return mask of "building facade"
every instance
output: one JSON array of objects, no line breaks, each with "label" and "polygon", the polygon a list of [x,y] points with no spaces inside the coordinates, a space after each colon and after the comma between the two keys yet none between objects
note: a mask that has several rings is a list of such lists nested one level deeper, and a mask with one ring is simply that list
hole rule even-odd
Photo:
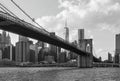
[{"label": "building facade", "polygon": [[84,39],[84,29],[78,29],[78,43],[79,41],[79,40]]},{"label": "building facade", "polygon": [[[16,61],[19,62],[28,62],[29,61],[30,53],[29,55],[30,48],[29,50],[30,43],[29,45],[28,38],[27,37],[19,36],[19,40],[16,44]],[[23,38],[22,39],[22,37],[23,37]]]},{"label": "building facade", "polygon": [[8,59],[12,61],[15,61],[15,47],[12,45],[8,45],[10,46],[6,46],[3,51],[2,59]]},{"label": "building facade", "polygon": [[112,56],[108,51],[108,62],[112,62]]},{"label": "building facade", "polygon": [[0,49],[3,49],[11,43],[11,39],[9,35],[9,34],[8,32],[8,36],[6,31],[2,31],[2,34],[0,34]]},{"label": "building facade", "polygon": [[115,41],[115,58],[114,56],[115,60],[114,58],[115,62],[116,63],[120,63],[120,34],[116,34]]}]

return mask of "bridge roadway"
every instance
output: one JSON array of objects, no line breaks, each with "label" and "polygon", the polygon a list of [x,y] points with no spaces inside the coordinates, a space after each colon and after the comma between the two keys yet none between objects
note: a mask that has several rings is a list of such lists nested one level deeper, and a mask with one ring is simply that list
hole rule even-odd
[{"label": "bridge roadway", "polygon": [[50,36],[50,33],[45,31],[44,30],[33,25],[20,19],[10,15],[1,11],[0,12],[0,29],[12,32],[18,34],[28,37],[30,37],[34,39],[41,40],[39,41],[47,42],[47,43],[55,45],[71,51],[83,56],[89,56],[89,53],[87,53],[83,51],[82,51],[76,47],[71,44],[72,43],[67,42],[61,38],[57,36]]}]

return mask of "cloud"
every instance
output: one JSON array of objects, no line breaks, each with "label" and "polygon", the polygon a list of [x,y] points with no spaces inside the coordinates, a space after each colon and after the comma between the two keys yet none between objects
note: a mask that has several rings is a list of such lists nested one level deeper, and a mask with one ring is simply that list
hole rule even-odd
[{"label": "cloud", "polygon": [[106,60],[108,57],[108,49],[104,49],[100,48],[97,50],[96,49],[95,57],[96,55],[99,59],[100,55],[102,58],[102,60]]},{"label": "cloud", "polygon": [[[46,28],[47,30],[52,31],[59,31],[60,29],[63,30],[65,19],[69,20],[68,21],[68,27],[69,25],[70,29],[77,28],[75,29],[80,28],[85,28],[89,29],[94,28],[92,29],[97,28],[96,25],[97,27],[99,23],[105,23],[107,22],[108,24],[112,22],[113,23],[114,23],[120,19],[115,17],[117,17],[120,16],[119,13],[120,15],[120,4],[117,2],[112,1],[114,0],[103,0],[105,1],[97,0],[59,0],[60,6],[59,4],[59,8],[63,8],[63,10],[61,12],[54,16],[44,16],[40,18],[39,17],[36,21]],[[110,19],[111,17],[111,21]]]},{"label": "cloud", "polygon": [[98,27],[100,31],[107,31],[105,30],[109,31],[114,34],[120,33],[120,28],[119,30],[120,24],[118,23],[117,23],[110,25],[112,24],[103,23],[102,23],[98,24],[97,28]]},{"label": "cloud", "polygon": [[[56,34],[64,38],[65,36],[65,29],[64,31],[65,22],[67,19],[68,26],[70,30],[70,41],[72,41],[77,40],[78,34],[77,29],[85,28],[85,34],[86,38],[94,38],[94,40],[96,41],[93,41],[96,46],[101,44],[97,44],[98,42],[100,43],[100,38],[102,41],[102,37],[99,37],[99,39],[95,39],[96,38],[102,33],[97,31],[109,31],[114,34],[119,33],[120,31],[119,26],[120,28],[120,1],[118,0],[59,0],[59,4],[58,9],[62,9],[62,11],[56,15],[54,16],[44,16],[40,18],[36,19],[36,21],[44,27],[45,27],[45,29],[51,32],[56,32]],[[103,51],[98,49],[103,47],[99,47],[95,47],[100,51],[98,51],[102,57],[103,56],[107,55],[107,52],[101,52]],[[106,42],[105,40],[102,44],[106,44]],[[97,32],[96,34],[92,32]],[[107,57],[108,56],[104,57],[107,58]]]}]

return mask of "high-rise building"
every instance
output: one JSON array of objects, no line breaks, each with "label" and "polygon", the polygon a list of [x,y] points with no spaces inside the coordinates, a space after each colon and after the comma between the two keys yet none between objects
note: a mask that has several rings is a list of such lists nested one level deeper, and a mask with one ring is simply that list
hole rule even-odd
[{"label": "high-rise building", "polygon": [[59,64],[59,60],[60,56],[59,58],[61,52],[61,48],[59,47],[57,47],[57,61]]},{"label": "high-rise building", "polygon": [[84,43],[80,43],[85,40],[83,40],[84,38],[84,29],[78,29],[78,46],[80,49],[84,49],[83,48]]},{"label": "high-rise building", "polygon": [[67,27],[65,27],[65,40],[69,42],[69,28]]},{"label": "high-rise building", "polygon": [[[67,21],[66,21],[65,25],[64,29],[65,27],[65,41],[69,42],[69,28],[67,26]],[[66,54],[66,58],[70,59],[70,55],[68,50],[65,50]]]},{"label": "high-rise building", "polygon": [[6,46],[3,50],[3,55],[2,56],[4,60],[6,58],[12,61],[15,61],[15,48],[12,44],[8,46]]},{"label": "high-rise building", "polygon": [[65,22],[65,28],[64,26],[65,30],[65,40],[69,42],[69,29],[67,25],[67,18]]},{"label": "high-rise building", "polygon": [[[30,45],[28,41],[28,38],[26,37],[20,36],[19,38],[19,42],[16,43],[16,61],[19,62],[28,62],[29,60],[30,55],[29,52],[30,51],[29,46]],[[22,37],[23,37],[23,38],[22,39]]]},{"label": "high-rise building", "polygon": [[[78,47],[81,49],[83,49],[84,43],[81,42],[83,41],[84,42],[83,38],[84,40],[84,29],[78,29]],[[85,50],[85,49],[84,48],[84,50]]]},{"label": "high-rise building", "polygon": [[7,31],[2,31],[2,34],[0,34],[0,49],[3,49],[11,43],[11,39],[9,35],[9,34],[8,32],[8,36],[6,32]]},{"label": "high-rise building", "polygon": [[112,62],[112,56],[108,51],[108,61],[111,62]]},{"label": "high-rise building", "polygon": [[36,45],[32,43],[31,42],[29,48],[30,50],[29,52],[30,56],[30,62],[34,62],[35,64],[36,60],[35,54],[36,52],[35,53],[36,50]]},{"label": "high-rise building", "polygon": [[115,63],[120,63],[120,34],[116,34],[116,38],[114,39],[116,39],[115,46]]},{"label": "high-rise building", "polygon": [[78,29],[78,41],[82,39],[84,39],[84,29]]},{"label": "high-rise building", "polygon": [[12,60],[12,55],[13,51],[12,53],[13,50],[12,49],[13,47],[11,43],[11,39],[8,32],[8,35],[6,31],[2,31],[2,34],[0,34],[0,50],[2,50],[2,56],[1,54],[2,57],[0,58],[7,58],[11,60]]}]

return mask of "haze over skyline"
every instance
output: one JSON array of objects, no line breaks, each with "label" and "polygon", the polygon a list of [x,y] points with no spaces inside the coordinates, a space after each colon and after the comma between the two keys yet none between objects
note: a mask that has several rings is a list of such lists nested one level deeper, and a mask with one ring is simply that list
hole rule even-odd
[{"label": "haze over skyline", "polygon": [[[77,40],[78,34],[78,29],[84,28],[85,30],[85,38],[93,38],[94,45],[94,49],[93,49],[97,56],[97,57],[102,56],[103,59],[107,59],[107,52],[114,53],[113,51],[115,50],[115,34],[120,33],[120,10],[120,0],[33,0],[14,0],[17,4],[21,6],[23,10],[25,10],[31,17],[35,18],[36,22],[37,22],[47,30],[50,32],[56,32],[57,35],[63,37],[64,37],[64,32],[65,20],[67,19],[68,26],[70,30],[70,41]],[[1,4],[2,3],[13,12],[20,18],[23,19],[28,22],[33,23],[15,6],[14,6],[10,0],[0,0]],[[13,44],[18,41],[18,37],[16,35],[12,34],[10,34],[12,41]]]}]

